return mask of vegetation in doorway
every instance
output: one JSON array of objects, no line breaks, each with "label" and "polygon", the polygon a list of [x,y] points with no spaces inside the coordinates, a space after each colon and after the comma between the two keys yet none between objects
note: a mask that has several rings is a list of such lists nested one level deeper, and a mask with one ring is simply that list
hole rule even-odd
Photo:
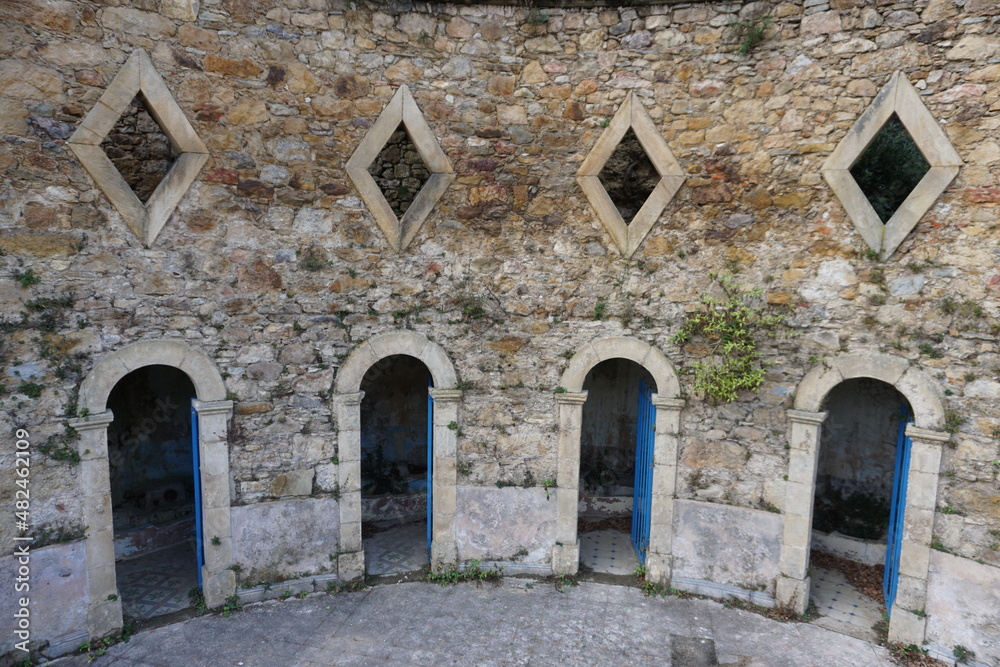
[{"label": "vegetation in doorway", "polygon": [[760,346],[765,338],[773,338],[788,330],[787,316],[764,302],[762,289],[743,288],[730,275],[711,273],[710,278],[716,282],[723,292],[722,298],[703,293],[700,309],[687,315],[683,326],[671,339],[674,344],[682,346],[699,337],[709,346],[708,361],[695,363],[692,368],[695,379],[694,388],[716,402],[729,402],[737,400],[739,390],[757,390],[765,380],[764,364]]},{"label": "vegetation in doorway", "polygon": [[877,540],[883,538],[887,531],[889,523],[890,508],[887,500],[869,493],[853,492],[845,497],[841,491],[829,489],[817,496],[814,513],[813,528],[825,533],[837,532],[850,537],[869,540]]},{"label": "vegetation in doorway", "polygon": [[463,568],[439,573],[429,572],[425,580],[433,583],[437,583],[442,586],[454,585],[465,581],[474,582],[479,586],[486,582],[498,587],[504,578],[502,568],[483,568],[481,561],[473,559],[467,562]]},{"label": "vegetation in doorway", "polygon": [[974,651],[962,645],[955,645],[953,648],[953,655],[957,663],[966,664],[971,660],[974,660],[976,655]]},{"label": "vegetation in doorway", "polygon": [[88,640],[79,645],[74,655],[88,655],[87,663],[92,662],[98,658],[106,654],[108,649],[113,646],[120,643],[128,643],[138,627],[134,620],[126,620],[121,629],[103,637]]}]

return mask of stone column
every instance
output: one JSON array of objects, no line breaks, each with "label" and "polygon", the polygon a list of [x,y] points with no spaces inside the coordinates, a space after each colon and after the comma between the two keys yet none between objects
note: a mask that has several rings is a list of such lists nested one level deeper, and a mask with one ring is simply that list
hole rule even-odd
[{"label": "stone column", "polygon": [[432,518],[431,567],[434,572],[453,570],[458,566],[456,534],[457,493],[457,430],[450,429],[448,424],[457,423],[459,403],[463,395],[461,390],[431,388],[429,392],[433,399],[433,455]]},{"label": "stone column", "polygon": [[340,521],[339,530],[338,578],[342,581],[348,581],[364,576],[364,556],[361,529],[361,434],[361,403],[365,392],[335,395],[338,435],[339,484],[340,497],[339,502]]},{"label": "stone column", "polygon": [[123,624],[121,599],[116,586],[116,579],[107,436],[107,427],[113,420],[112,411],[106,410],[82,419],[70,420],[70,426],[80,434],[78,446],[80,457],[80,491],[82,495],[83,521],[87,527],[85,544],[88,599],[87,615],[88,633],[91,638],[100,637],[120,629]]},{"label": "stone column", "polygon": [[552,569],[555,574],[574,574],[578,571],[579,561],[579,544],[577,536],[577,522],[578,518],[580,446],[583,405],[587,397],[587,391],[577,393],[564,393],[554,395],[558,404],[559,422],[559,433],[556,499],[557,505],[556,542],[553,549]]},{"label": "stone column", "polygon": [[781,572],[776,584],[776,597],[779,605],[790,608],[800,614],[806,611],[808,604],[810,581],[808,574],[814,490],[821,426],[828,413],[788,410],[787,414],[791,423],[791,433],[788,475],[783,512],[784,525],[782,541],[780,566]]},{"label": "stone column", "polygon": [[233,564],[229,462],[229,450],[227,438],[228,424],[233,408],[233,402],[229,400],[213,401],[194,400],[192,404],[197,414],[198,425],[202,519],[202,539],[204,554],[204,564],[202,568],[202,587],[206,605],[210,608],[221,606],[227,598],[235,593],[236,586],[235,573],[230,569]]},{"label": "stone column", "polygon": [[905,502],[904,523],[897,593],[890,615],[889,640],[910,644],[923,645],[927,619],[922,615],[925,605],[933,526],[943,444],[949,441],[951,434],[914,427],[912,423],[907,425],[906,434],[912,441]]},{"label": "stone column", "polygon": [[662,585],[669,585],[672,572],[672,545],[674,504],[677,470],[680,415],[685,403],[683,399],[662,397],[654,395],[652,401],[656,409],[656,426],[654,442],[654,466],[652,484],[652,498],[650,540],[646,560],[646,579]]}]

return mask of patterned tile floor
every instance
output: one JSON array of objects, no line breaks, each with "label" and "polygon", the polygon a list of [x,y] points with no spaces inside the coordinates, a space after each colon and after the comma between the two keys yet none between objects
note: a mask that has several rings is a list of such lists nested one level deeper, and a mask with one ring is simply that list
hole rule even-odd
[{"label": "patterned tile floor", "polygon": [[878,602],[863,594],[851,585],[843,574],[838,571],[820,568],[814,565],[812,569],[810,598],[816,605],[821,616],[817,621],[817,625],[862,639],[874,639],[873,625],[881,619],[881,608]]},{"label": "patterned tile floor", "polygon": [[596,572],[614,574],[632,574],[639,565],[638,557],[632,544],[629,533],[615,530],[602,530],[590,532],[579,533],[580,545],[580,559],[581,563]]},{"label": "patterned tile floor", "polygon": [[364,540],[365,566],[367,574],[377,575],[398,574],[419,570],[427,564],[429,559],[427,549],[426,522],[421,521],[386,529]]},{"label": "patterned tile floor", "polygon": [[197,566],[193,544],[184,543],[143,556],[117,562],[116,567],[118,589],[121,596],[124,616],[144,619],[180,610],[188,607],[190,603],[188,592],[197,585]]}]

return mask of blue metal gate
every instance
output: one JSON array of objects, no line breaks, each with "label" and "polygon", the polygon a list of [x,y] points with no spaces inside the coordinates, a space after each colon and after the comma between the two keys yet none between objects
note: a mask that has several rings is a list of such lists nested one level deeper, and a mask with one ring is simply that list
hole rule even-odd
[{"label": "blue metal gate", "polygon": [[427,488],[426,493],[427,497],[426,508],[426,539],[429,561],[433,532],[433,496],[432,492],[433,486],[433,423],[434,409],[433,411],[434,400],[429,390],[433,387],[433,381],[432,376],[428,376],[427,424]]},{"label": "blue metal gate", "polygon": [[655,411],[652,401],[652,389],[644,381],[640,381],[637,426],[634,488],[631,539],[641,564],[645,564],[649,541],[651,518],[653,462],[655,426]]},{"label": "blue metal gate", "polygon": [[901,417],[898,429],[895,467],[884,573],[883,590],[887,612],[891,612],[897,590],[904,521],[908,475],[912,441],[905,433],[907,424],[914,420],[905,404],[901,409]]},{"label": "blue metal gate", "polygon": [[195,523],[197,574],[198,585],[202,586],[202,570],[204,565],[203,518],[201,498],[199,438],[198,415],[194,405],[196,399],[192,399],[191,408],[191,428],[193,463],[194,493]]}]

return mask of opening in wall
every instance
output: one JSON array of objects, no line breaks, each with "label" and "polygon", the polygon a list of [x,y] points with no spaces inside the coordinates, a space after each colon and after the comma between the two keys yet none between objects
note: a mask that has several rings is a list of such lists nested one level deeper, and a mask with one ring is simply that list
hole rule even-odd
[{"label": "opening in wall", "polygon": [[578,524],[581,562],[596,571],[617,574],[629,574],[644,561],[649,542],[655,412],[652,405],[652,395],[657,389],[652,377],[640,364],[624,359],[609,359],[594,366],[587,375],[583,387],[588,392],[582,415],[580,454],[580,506]]},{"label": "opening in wall", "polygon": [[394,132],[368,169],[396,216],[401,219],[425,184],[430,177],[430,171],[418,151],[404,124],[401,123]]},{"label": "opening in wall", "polygon": [[360,384],[364,395],[361,406],[361,470],[362,534],[367,572],[371,574],[389,574],[413,571],[421,568],[429,561],[432,506],[431,484],[433,445],[431,426],[433,404],[429,394],[430,374],[426,366],[416,358],[404,355],[395,355],[383,359],[368,370]]},{"label": "opening in wall", "polygon": [[191,407],[195,389],[187,375],[174,367],[153,365],[129,373],[116,384],[107,402],[115,418],[108,428],[108,449],[117,582],[122,601],[123,614],[128,617],[147,618],[186,608],[190,604],[189,591],[198,585],[196,525],[198,481],[195,465]]},{"label": "opening in wall", "polygon": [[178,155],[166,133],[148,110],[148,103],[141,92],[136,95],[100,145],[123,178],[144,205],[163,179],[169,172]]},{"label": "opening in wall", "polygon": [[851,168],[850,172],[884,225],[888,221],[930,169],[930,165],[915,141],[897,115],[893,113]]},{"label": "opening in wall", "polygon": [[626,224],[630,223],[645,203],[661,179],[659,174],[632,128],[629,128],[615,149],[599,174],[599,179]]},{"label": "opening in wall", "polygon": [[904,396],[891,385],[871,378],[854,378],[838,384],[826,398],[827,417],[822,428],[815,488],[811,549],[812,572],[810,597],[835,630],[867,639],[873,636],[872,627],[891,606],[896,586],[902,537],[909,455],[909,440],[905,435],[906,424],[912,420],[912,411]]}]

